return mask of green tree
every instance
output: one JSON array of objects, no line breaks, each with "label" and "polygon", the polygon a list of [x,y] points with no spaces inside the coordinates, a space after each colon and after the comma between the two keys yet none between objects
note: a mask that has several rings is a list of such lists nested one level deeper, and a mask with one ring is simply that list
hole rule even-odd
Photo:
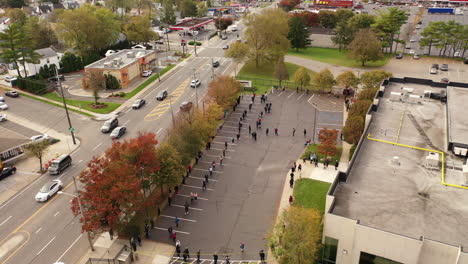
[{"label": "green tree", "polygon": [[285,55],[289,48],[290,43],[287,37],[289,31],[288,24],[288,16],[283,10],[270,8],[269,9],[265,9],[259,14],[249,14],[245,19],[246,30],[245,31],[245,39],[249,48],[246,56],[248,60],[254,62],[257,69],[259,68],[261,63],[268,62],[275,62],[280,57]]},{"label": "green tree", "polygon": [[333,75],[330,70],[327,68],[323,70],[316,74],[315,74],[313,82],[315,87],[319,90],[327,91],[331,91],[334,84],[335,84],[335,80]]},{"label": "green tree", "polygon": [[229,26],[233,24],[233,19],[230,17],[218,17],[217,19],[216,17],[214,21],[216,29],[220,31],[226,31],[226,30]]},{"label": "green tree", "polygon": [[60,64],[61,72],[63,73],[67,73],[80,70],[83,69],[83,63],[82,58],[72,53],[67,52],[61,57]]},{"label": "green tree", "polygon": [[196,3],[192,0],[182,0],[180,8],[181,16],[182,18],[187,17],[196,17],[197,15],[197,7]]},{"label": "green tree", "polygon": [[349,9],[345,8],[341,8],[341,9],[336,10],[336,13],[335,11],[337,22],[336,20],[337,25],[339,23],[346,23],[355,15],[353,11]]},{"label": "green tree", "polygon": [[372,101],[370,100],[358,100],[352,104],[348,114],[348,116],[359,116],[363,118],[365,118],[367,112],[372,103]]},{"label": "green tree", "polygon": [[221,107],[224,109],[226,109],[233,105],[235,102],[237,94],[240,92],[241,88],[240,83],[232,77],[228,76],[218,76],[215,80],[211,81],[208,86],[208,97]]},{"label": "green tree", "polygon": [[289,19],[289,27],[288,38],[290,41],[292,49],[293,47],[297,51],[300,49],[306,48],[311,42],[309,33],[305,24],[304,18],[300,16],[294,16]]},{"label": "green tree", "polygon": [[201,2],[197,4],[197,15],[198,17],[202,17],[206,16],[206,15],[208,12],[208,8],[206,2]]},{"label": "green tree", "polygon": [[362,85],[366,88],[380,88],[381,83],[386,79],[390,77],[392,77],[392,73],[384,71],[385,70],[373,70],[364,73],[360,76],[360,80]]},{"label": "green tree", "polygon": [[349,116],[342,131],[344,139],[344,140],[350,144],[357,144],[359,141],[363,132],[364,128],[364,118],[361,116]]},{"label": "green tree", "polygon": [[50,142],[47,140],[43,140],[38,142],[28,144],[23,146],[24,149],[27,155],[31,157],[36,157],[39,161],[40,166],[39,167],[39,171],[43,171],[42,159],[47,149],[50,145]]},{"label": "green tree", "polygon": [[351,87],[356,88],[359,83],[359,80],[353,71],[346,71],[337,76],[336,81],[341,87]]},{"label": "green tree", "polygon": [[116,77],[110,74],[105,74],[105,89],[114,90],[121,89],[121,85]]},{"label": "green tree", "polygon": [[123,17],[127,11],[128,12],[135,4],[135,1],[133,0],[105,0],[105,5],[112,10],[113,13],[120,13],[121,17]]},{"label": "green tree", "polygon": [[132,43],[147,43],[158,38],[158,34],[152,30],[151,25],[151,21],[148,17],[144,16],[135,16],[130,19],[129,23],[124,25],[124,31],[127,37],[127,40]]},{"label": "green tree", "polygon": [[162,20],[165,24],[170,25],[174,25],[176,21],[176,18],[173,5],[174,5],[173,0],[163,0],[163,13]]},{"label": "green tree", "polygon": [[294,206],[290,206],[287,210],[283,212],[279,221],[276,225],[269,239],[269,245],[272,250],[272,252],[280,264],[292,264],[290,263],[300,264],[315,263],[319,255],[321,235],[321,223],[322,219],[321,214],[317,209]]},{"label": "green tree", "polygon": [[229,58],[232,58],[236,65],[235,72],[237,72],[237,68],[238,64],[244,62],[246,58],[246,53],[247,53],[249,48],[248,48],[247,44],[241,43],[243,42],[239,42],[235,41],[230,47],[230,48],[225,51],[225,56]]},{"label": "green tree", "polygon": [[435,22],[430,22],[428,26],[424,28],[424,29],[421,33],[420,46],[423,47],[429,47],[429,54],[431,54],[432,47],[438,45],[442,40],[442,32],[441,32],[444,28],[444,21],[439,21]]},{"label": "green tree", "polygon": [[22,8],[23,6],[27,6],[28,4],[26,0],[3,0],[2,3],[2,5],[10,8]]},{"label": "green tree", "polygon": [[349,19],[347,23],[352,32],[356,32],[360,29],[368,28],[372,27],[370,26],[375,23],[375,16],[366,13],[362,13],[354,16]]},{"label": "green tree", "polygon": [[309,74],[308,70],[304,67],[300,67],[294,74],[294,82],[298,84],[299,84],[301,90],[305,87],[303,86],[309,85],[311,80],[310,74]]},{"label": "green tree", "polygon": [[400,30],[401,26],[407,22],[408,16],[405,11],[400,9],[396,7],[392,7],[387,9],[378,9],[378,15],[376,19],[375,24],[373,24],[373,28],[378,32],[378,36],[382,38],[382,46],[388,48],[391,54],[393,51],[393,42],[402,43],[402,40],[399,39]]},{"label": "green tree", "polygon": [[108,9],[88,5],[84,5],[77,9],[71,10],[65,10],[59,17],[56,30],[57,36],[62,40],[70,47],[76,49],[82,56],[93,51],[97,51],[114,43],[118,40],[120,29],[120,24],[115,15]]},{"label": "green tree", "polygon": [[338,21],[338,18],[335,12],[326,10],[323,10],[319,12],[319,18],[320,24],[322,27],[331,29],[335,28],[336,25]]},{"label": "green tree", "polygon": [[85,77],[86,79],[84,87],[85,90],[91,91],[95,100],[95,104],[96,106],[100,103],[98,103],[99,95],[100,92],[105,89],[106,85],[106,79],[104,75],[101,71],[88,71],[90,72],[86,72]]},{"label": "green tree", "polygon": [[22,9],[18,8],[11,8],[6,11],[6,15],[9,19],[10,17],[10,22],[11,24],[16,23],[22,26],[25,24],[28,19],[27,15],[26,14]]},{"label": "green tree", "polygon": [[344,22],[338,22],[336,26],[334,31],[335,35],[333,37],[332,35],[332,40],[335,45],[338,45],[339,50],[346,49],[353,39],[353,33],[352,29],[348,26],[348,23]]},{"label": "green tree", "polygon": [[371,61],[377,61],[384,58],[382,51],[382,47],[381,43],[371,29],[361,29],[357,31],[352,42],[350,43],[348,56],[353,59],[361,62],[361,65],[364,66],[366,62]]},{"label": "green tree", "polygon": [[156,151],[159,160],[160,170],[151,176],[160,188],[162,194],[164,191],[164,187],[170,187],[179,184],[185,172],[185,168],[182,164],[182,160],[180,155],[174,147],[168,143],[166,141],[160,145]]},{"label": "green tree", "polygon": [[34,50],[45,48],[49,47],[58,43],[57,38],[54,32],[48,23],[44,21],[40,21],[38,17],[29,17],[24,25],[24,29],[25,33],[29,38],[29,46]]},{"label": "green tree", "polygon": [[284,57],[280,57],[275,65],[274,73],[274,77],[279,80],[279,85],[281,88],[282,84],[282,81],[285,80],[289,80],[289,75],[288,71],[284,62]]}]

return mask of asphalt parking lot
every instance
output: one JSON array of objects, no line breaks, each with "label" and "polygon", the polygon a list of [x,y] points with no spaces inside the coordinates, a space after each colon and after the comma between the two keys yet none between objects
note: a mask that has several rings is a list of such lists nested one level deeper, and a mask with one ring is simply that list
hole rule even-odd
[{"label": "asphalt parking lot", "polygon": [[[304,149],[304,142],[310,139],[314,121],[314,107],[308,102],[310,95],[288,91],[268,95],[268,99],[272,104],[271,113],[263,115],[262,126],[256,130],[255,123],[264,106],[257,97],[251,112],[248,108],[252,96],[245,95],[235,113],[228,116],[226,122],[218,132],[209,150],[205,150],[198,164],[194,166],[192,173],[173,200],[172,206],[164,209],[156,222],[151,238],[161,242],[172,243],[167,230],[169,226],[173,227],[183,250],[188,247],[193,258],[197,250],[201,250],[202,257],[208,264],[216,251],[222,261],[227,254],[234,261],[259,261],[258,252],[262,249],[267,250],[267,236],[272,227],[285,177],[289,169]],[[205,174],[209,174],[209,168],[214,160],[216,166],[207,186],[207,190],[203,192],[202,185]],[[190,192],[197,192],[199,198],[190,205],[189,213],[184,215],[184,202],[190,202]],[[230,141],[238,134],[239,120],[244,110],[247,110],[247,116],[243,121],[239,140]],[[218,163],[225,146],[225,142],[229,142],[222,166]],[[253,139],[248,130],[249,126],[258,133],[257,140]],[[241,242],[246,244],[245,252],[241,254],[239,246]],[[179,227],[175,226],[175,216],[181,219]],[[295,136],[291,135],[294,127],[296,131]],[[307,136],[303,135],[304,127],[307,131]],[[320,122],[334,122],[320,119]],[[278,135],[273,131],[278,127]],[[269,134],[265,134],[268,128]]]}]

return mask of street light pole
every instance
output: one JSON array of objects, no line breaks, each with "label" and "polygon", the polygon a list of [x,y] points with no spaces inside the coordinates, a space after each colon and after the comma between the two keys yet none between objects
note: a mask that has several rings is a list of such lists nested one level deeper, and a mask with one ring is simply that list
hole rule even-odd
[{"label": "street light pole", "polygon": [[[195,89],[196,100],[196,104],[197,108],[199,108],[198,97],[198,89],[196,85],[195,85],[194,89]],[[194,68],[192,68],[193,72],[193,79],[196,80],[196,69]]]},{"label": "street light pole", "polygon": [[175,121],[174,114],[172,106],[172,101],[171,103],[172,96],[169,96],[169,101],[171,112],[172,121],[173,125],[175,125]]},{"label": "street light pole", "polygon": [[313,125],[312,138],[313,144],[315,144],[315,135],[316,125],[316,121],[317,113],[318,109],[315,103],[312,104],[315,109],[314,112],[314,121]]},{"label": "street light pole", "polygon": [[59,83],[59,85],[61,93],[64,106],[66,113],[67,118],[69,126],[69,130],[71,134],[72,138],[73,144],[76,145],[76,140],[74,134],[74,129],[72,126],[69,114],[68,109],[64,95],[62,84],[58,74],[58,69],[57,67],[55,68],[56,72],[56,77]]}]

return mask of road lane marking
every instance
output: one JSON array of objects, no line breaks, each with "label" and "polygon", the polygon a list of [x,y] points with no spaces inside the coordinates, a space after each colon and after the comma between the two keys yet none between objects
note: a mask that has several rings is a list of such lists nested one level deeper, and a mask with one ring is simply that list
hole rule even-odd
[{"label": "road lane marking", "polygon": [[42,229],[42,227],[41,227],[35,231],[35,234],[38,234]]},{"label": "road lane marking", "polygon": [[[223,149],[214,148],[210,148],[210,150],[218,150],[222,151]],[[229,152],[234,152],[234,150],[225,150]],[[218,155],[218,157],[219,157],[219,156]]]},{"label": "road lane marking", "polygon": [[[219,158],[219,155],[213,155],[205,154],[205,156],[213,157],[218,158]],[[227,159],[231,159],[231,157],[226,156],[223,158]]]},{"label": "road lane marking", "polygon": [[297,99],[297,102],[304,94],[303,92]]},{"label": "road lane marking", "polygon": [[[194,220],[183,218],[178,218],[183,221],[193,222],[197,222],[198,221]],[[159,215],[162,217],[170,218],[175,219],[175,217],[166,215]]]},{"label": "road lane marking", "polygon": [[79,160],[78,163],[84,162],[83,161],[83,160]]},{"label": "road lane marking", "polygon": [[93,148],[92,151],[94,151],[98,148],[104,143],[102,142],[100,143]]},{"label": "road lane marking", "polygon": [[11,216],[10,216],[6,219],[1,223],[0,222],[0,226],[1,226],[5,223],[11,218],[13,217]]},{"label": "road lane marking", "polygon": [[59,211],[55,213],[54,216],[55,217],[61,213]]},{"label": "road lane marking", "polygon": [[35,255],[40,255],[45,249],[49,244],[53,242],[53,239],[54,241],[56,237],[54,236],[43,248]]},{"label": "road lane marking", "polygon": [[[178,234],[183,234],[190,235],[190,233],[181,231],[179,230],[172,230],[174,231]],[[167,229],[166,228],[154,227],[154,229],[162,230],[167,232]]]},{"label": "road lane marking", "polygon": [[163,128],[161,128],[155,133],[158,134],[159,134]]},{"label": "road lane marking", "polygon": [[64,252],[57,260],[56,263],[58,263],[63,256],[72,248],[77,241],[81,238],[83,234],[80,234],[74,241]]},{"label": "road lane marking", "polygon": [[57,178],[60,179],[66,175],[67,175],[69,171],[66,172],[61,174],[62,175]]},{"label": "road lane marking", "polygon": [[[189,195],[177,194],[179,196],[185,197],[189,198],[190,196]],[[205,201],[209,200],[207,198],[197,197],[197,199],[202,200],[207,200]]]},{"label": "road lane marking", "polygon": [[[189,207],[190,210],[203,211],[203,209],[191,207]],[[183,208],[185,208],[185,207],[180,205],[172,204],[172,206]]]},{"label": "road lane marking", "polygon": [[124,126],[131,120],[128,120],[124,122],[122,126]]}]

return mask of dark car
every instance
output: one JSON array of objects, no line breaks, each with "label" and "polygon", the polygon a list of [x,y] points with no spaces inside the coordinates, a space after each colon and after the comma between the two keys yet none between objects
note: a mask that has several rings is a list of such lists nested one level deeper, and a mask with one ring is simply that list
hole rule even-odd
[{"label": "dark car", "polygon": [[443,83],[449,83],[449,79],[447,78],[442,78],[441,81]]},{"label": "dark car", "polygon": [[160,91],[157,96],[156,98],[158,101],[162,101],[168,96],[168,92],[165,90],[161,91]]},{"label": "dark car", "polygon": [[395,58],[398,59],[402,59],[403,58],[403,54],[401,53],[397,53],[399,54],[396,54]]},{"label": "dark car", "polygon": [[464,64],[468,64],[468,57],[464,59]]},{"label": "dark car", "polygon": [[215,60],[217,61],[213,61],[212,66],[214,67],[218,67],[220,65],[219,61]]},{"label": "dark car", "polygon": [[442,64],[440,68],[441,71],[448,71],[448,64]]},{"label": "dark car", "polygon": [[435,68],[435,69],[439,70],[439,64],[433,64],[431,68]]},{"label": "dark car", "polygon": [[145,105],[146,103],[147,102],[143,99],[139,99],[137,100],[136,100],[132,106],[133,109],[138,109]]},{"label": "dark car", "polygon": [[50,77],[48,80],[50,82],[57,82],[59,78],[61,81],[65,81],[65,79],[64,75],[58,75],[58,79],[57,76]]},{"label": "dark car", "polygon": [[126,127],[122,126],[120,127],[116,127],[112,132],[110,136],[113,139],[117,139],[124,135],[126,132]]},{"label": "dark car", "polygon": [[12,166],[11,167],[7,167],[3,168],[3,169],[0,173],[0,179],[3,179],[11,175],[15,174],[16,170],[16,167]]},{"label": "dark car", "polygon": [[5,93],[6,96],[11,97],[19,97],[19,93],[15,91],[9,91]]}]

